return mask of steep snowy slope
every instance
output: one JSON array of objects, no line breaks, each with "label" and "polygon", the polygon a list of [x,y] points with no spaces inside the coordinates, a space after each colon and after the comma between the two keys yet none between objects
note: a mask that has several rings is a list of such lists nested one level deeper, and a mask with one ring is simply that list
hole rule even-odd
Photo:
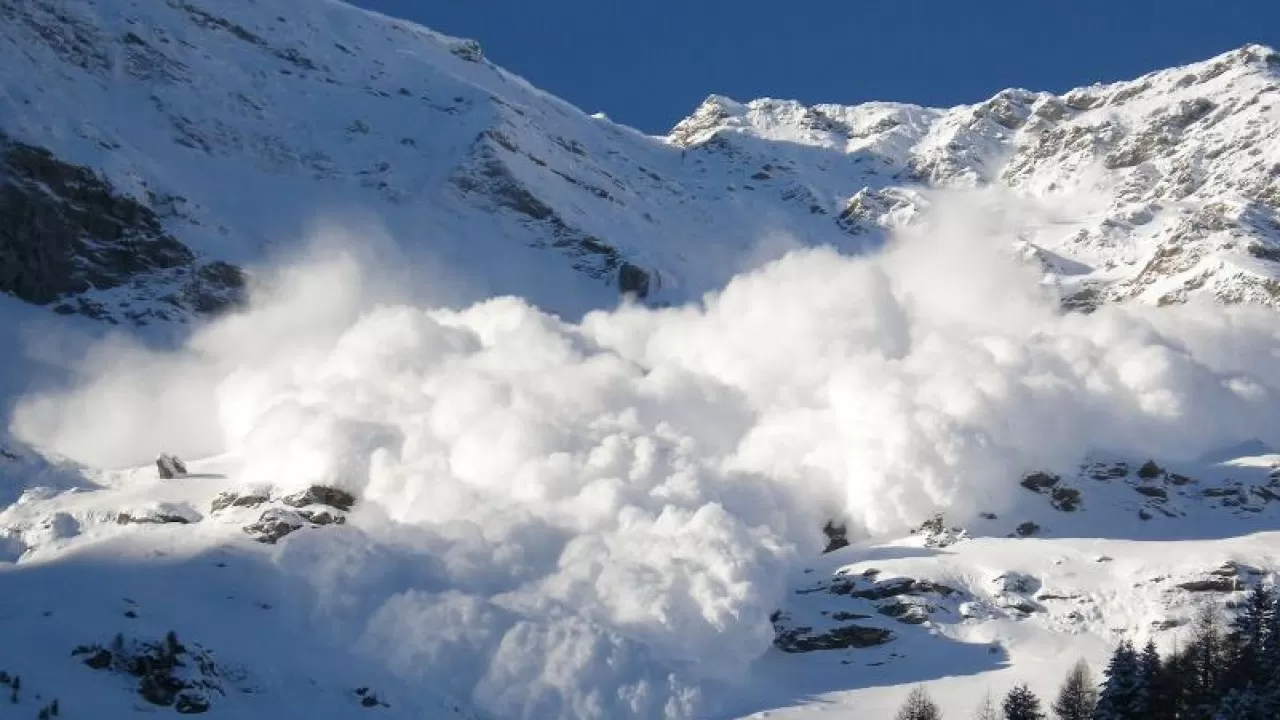
[{"label": "steep snowy slope", "polygon": [[[1010,90],[982,104],[941,110],[883,103],[849,107],[713,97],[663,139],[584,114],[486,61],[475,44],[325,0],[0,0],[0,291],[10,372],[0,392],[21,395],[0,439],[0,656],[0,715],[123,718],[174,712],[230,717],[583,718],[888,717],[909,684],[928,681],[952,708],[1023,679],[1044,691],[1078,655],[1097,660],[1120,631],[1174,643],[1197,603],[1228,606],[1248,584],[1275,580],[1280,389],[1276,230],[1279,55],[1256,45],[1196,65],[1060,96]],[[241,306],[161,350],[55,334],[100,319],[156,327]],[[149,459],[164,450],[187,458],[187,472],[163,479]],[[851,545],[826,553],[825,521],[843,524]],[[616,306],[622,290],[649,302]]]},{"label": "steep snowy slope", "polygon": [[[1168,304],[1204,291],[1226,302],[1274,303],[1276,191],[1277,54],[1256,45],[1198,64],[1111,86],[1080,89],[1060,97],[1011,90],[981,104],[942,111],[887,103],[847,107],[760,100],[745,105],[714,96],[664,139],[650,138],[573,108],[487,62],[476,45],[333,2],[311,1],[305,14],[280,3],[99,0],[6,1],[0,4],[0,130],[14,142],[49,150],[58,161],[98,173],[122,202],[133,201],[187,251],[89,280],[94,292],[64,281],[65,265],[87,253],[75,243],[59,251],[68,261],[37,266],[43,292],[28,292],[2,272],[3,289],[36,303],[54,296],[81,298],[60,308],[146,322],[222,306],[199,298],[239,286],[230,269],[196,272],[209,259],[248,266],[294,247],[319,224],[343,223],[359,232],[390,235],[414,263],[451,277],[454,301],[510,292],[571,316],[615,301],[619,288],[678,302],[719,286],[734,273],[795,245],[829,245],[855,252],[881,242],[881,229],[919,215],[928,187],[993,183],[1042,200],[1052,208],[1028,219],[1021,252],[1040,261],[1074,306],[1129,299]],[[29,255],[31,219],[9,212],[8,257]]]}]

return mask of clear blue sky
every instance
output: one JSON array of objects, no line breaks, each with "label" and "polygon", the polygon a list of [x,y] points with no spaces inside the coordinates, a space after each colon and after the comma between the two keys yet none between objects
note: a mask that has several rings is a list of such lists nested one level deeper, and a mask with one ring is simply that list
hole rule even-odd
[{"label": "clear blue sky", "polygon": [[944,106],[978,101],[1005,87],[1060,91],[1091,82],[1123,79],[1168,66],[1199,60],[1252,41],[1280,47],[1280,0],[812,0],[808,2],[753,0],[355,0],[355,4],[410,19],[445,33],[478,39],[490,59],[589,112],[603,111],[615,120],[652,133],[664,132],[712,92],[743,100],[764,96],[846,104],[870,100],[890,100]]}]

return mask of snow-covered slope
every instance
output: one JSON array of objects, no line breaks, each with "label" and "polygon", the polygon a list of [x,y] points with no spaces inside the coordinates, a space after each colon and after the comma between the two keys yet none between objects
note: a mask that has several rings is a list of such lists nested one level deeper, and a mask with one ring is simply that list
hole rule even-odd
[{"label": "snow-covered slope", "polygon": [[[486,61],[476,45],[338,3],[314,0],[304,14],[275,2],[130,2],[126,0],[7,0],[0,4],[0,133],[99,174],[121,196],[138,202],[199,258],[249,266],[295,246],[319,224],[340,222],[368,234],[390,234],[415,262],[453,277],[463,300],[510,292],[571,316],[613,302],[620,287],[676,302],[719,286],[736,272],[795,245],[831,245],[851,252],[879,244],[882,229],[920,214],[928,187],[994,183],[1043,200],[1051,208],[1026,219],[1021,251],[1040,262],[1074,305],[1129,299],[1168,304],[1205,291],[1225,302],[1274,303],[1277,144],[1272,96],[1280,79],[1276,52],[1256,45],[1195,65],[1105,87],[1084,88],[1059,96],[1009,90],[984,103],[945,110],[879,103],[848,107],[759,100],[744,105],[714,95],[665,139],[651,138],[571,107]],[[148,299],[173,296],[172,261],[131,269],[143,282],[93,283],[88,312],[149,322],[185,314],[157,311]],[[84,295],[75,286],[54,288],[60,296]],[[224,285],[217,273],[206,273],[205,284]],[[47,303],[45,294],[18,295]]]},{"label": "snow-covered slope", "polygon": [[856,234],[908,222],[926,206],[921,187],[1002,185],[1044,203],[1043,213],[1026,219],[1019,250],[1042,264],[1048,280],[1062,286],[1069,305],[1131,299],[1168,305],[1203,291],[1223,302],[1276,304],[1280,139],[1280,106],[1274,104],[1280,84],[1280,54],[1263,46],[1248,46],[1202,63],[1155,73],[1133,81],[1076,89],[1061,96],[1010,89],[985,102],[942,111],[889,103],[803,106],[790,101],[758,100],[743,105],[714,95],[670,134],[671,142],[728,157],[758,198],[770,199],[778,182],[797,183],[814,199],[814,212],[832,212],[841,228]]},{"label": "snow-covered slope", "polygon": [[[882,103],[849,107],[713,97],[661,139],[585,114],[486,61],[476,44],[327,1],[0,0],[0,284],[9,373],[2,394],[21,394],[0,444],[0,673],[23,678],[0,712],[128,719],[158,711],[233,717],[582,718],[888,717],[910,683],[929,682],[956,709],[1021,679],[1044,691],[1078,655],[1097,661],[1119,631],[1173,643],[1198,602],[1230,603],[1240,588],[1275,577],[1280,413],[1280,322],[1276,315],[1280,55],[1254,45],[1196,65],[1060,96],[1009,90],[982,104],[941,110]],[[94,323],[65,313],[174,331],[168,350],[61,335]],[[189,472],[166,480],[146,460],[162,450],[185,456]],[[825,554],[824,522],[844,524],[852,545]],[[184,337],[172,321],[238,308]],[[650,305],[616,304],[621,290]]]}]

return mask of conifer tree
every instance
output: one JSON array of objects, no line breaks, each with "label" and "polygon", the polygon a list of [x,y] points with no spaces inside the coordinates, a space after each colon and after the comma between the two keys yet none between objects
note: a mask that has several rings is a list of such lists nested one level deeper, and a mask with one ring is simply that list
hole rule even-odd
[{"label": "conifer tree", "polygon": [[1002,705],[1005,720],[1045,720],[1046,717],[1041,708],[1040,700],[1024,683],[1013,688],[1006,696]]},{"label": "conifer tree", "polygon": [[1240,613],[1233,620],[1228,638],[1230,654],[1230,669],[1228,676],[1234,688],[1241,688],[1247,683],[1262,684],[1268,676],[1263,672],[1263,657],[1272,620],[1271,616],[1274,603],[1272,591],[1259,582],[1251,590]]},{"label": "conifer tree", "polygon": [[1091,672],[1086,662],[1082,659],[1077,662],[1069,672],[1052,706],[1052,710],[1057,720],[1091,720],[1097,703],[1097,688]]},{"label": "conifer tree", "polygon": [[1141,718],[1155,720],[1160,708],[1165,704],[1163,699],[1165,680],[1163,663],[1153,639],[1148,641],[1138,657],[1138,682],[1135,690],[1134,709],[1141,712]]},{"label": "conifer tree", "polygon": [[931,699],[926,689],[922,686],[914,687],[895,716],[895,720],[941,720],[942,716],[940,709]]},{"label": "conifer tree", "polygon": [[1001,720],[1001,712],[997,707],[990,692],[987,692],[978,706],[973,715],[973,720]]},{"label": "conifer tree", "polygon": [[1225,675],[1224,661],[1227,655],[1225,651],[1226,642],[1221,628],[1219,615],[1213,606],[1206,605],[1197,614],[1184,657],[1185,666],[1179,680],[1185,688],[1182,715],[1191,718],[1210,718],[1224,689],[1222,681]]},{"label": "conifer tree", "polygon": [[1128,639],[1124,639],[1117,647],[1112,656],[1104,673],[1104,679],[1094,714],[1094,720],[1138,720],[1141,716],[1137,714],[1140,709],[1137,704],[1138,697],[1139,671],[1138,658],[1132,644]]}]

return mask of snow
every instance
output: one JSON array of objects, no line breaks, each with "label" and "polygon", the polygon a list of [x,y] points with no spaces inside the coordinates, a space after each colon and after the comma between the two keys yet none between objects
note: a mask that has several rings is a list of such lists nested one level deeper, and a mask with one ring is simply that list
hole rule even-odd
[{"label": "snow", "polygon": [[[120,675],[88,669],[71,649],[113,640],[159,641],[170,629],[217,660],[215,715],[349,718],[372,688],[389,717],[559,718],[888,716],[912,684],[927,681],[954,712],[1023,679],[1045,694],[1079,656],[1097,662],[1122,631],[1170,642],[1202,596],[1178,586],[1234,561],[1266,578],[1277,569],[1272,449],[1280,446],[1280,324],[1256,289],[1272,270],[1236,245],[1267,231],[1255,181],[1278,147],[1255,128],[1276,115],[1256,102],[1275,82],[1265,47],[1064,98],[1010,90],[981,105],[939,110],[880,103],[854,107],[712,97],[667,138],[651,138],[577,110],[484,61],[472,44],[333,2],[315,0],[305,15],[273,2],[213,4],[81,0],[14,6],[0,2],[0,71],[0,128],[102,171],[132,193],[182,194],[169,224],[200,252],[255,267],[253,307],[168,338],[86,330],[77,320],[34,319],[54,340],[15,331],[12,347],[48,374],[5,390],[17,395],[0,465],[0,669],[21,673],[28,693],[111,720],[149,709]],[[772,647],[777,622],[832,627],[838,610],[897,636],[885,646],[791,654]],[[1189,100],[1214,97],[1218,123],[1168,154],[1113,169],[1104,160],[1153,127],[1180,140]],[[611,271],[573,238],[597,238],[662,279],[651,305],[618,302]],[[919,625],[893,621],[881,599],[829,592],[836,582],[931,582],[908,599]],[[1064,316],[1053,289],[1090,280],[1114,282],[1125,303]],[[324,523],[287,499],[315,485],[341,489],[358,499]],[[1068,513],[1018,480],[1031,471],[1057,472],[1082,506]],[[1235,308],[1196,295],[1177,307],[1151,307],[1208,271],[1214,291],[1249,295]],[[1162,245],[1182,239],[1189,264],[1143,276]],[[821,556],[825,520],[848,521],[852,546]],[[930,541],[912,529],[939,513],[965,529]],[[152,460],[162,451],[187,460],[187,476],[161,481]],[[853,197],[870,209],[860,230],[836,222]],[[282,518],[289,534],[255,543],[253,524]],[[1140,482],[1131,472],[1153,456],[1170,472]],[[1087,463],[1127,463],[1125,475],[1098,479]],[[255,500],[215,509],[222,492]],[[43,34],[27,21],[54,23],[68,33]],[[1043,136],[1063,141],[1037,155]]]},{"label": "snow", "polygon": [[[815,660],[784,663],[771,648],[773,611],[790,606],[791,588],[822,547],[821,519],[846,518],[859,544],[840,558],[866,553],[880,572],[963,588],[973,619],[929,634],[908,628],[884,650],[864,651],[887,668],[873,686],[897,685],[913,675],[994,672],[1001,666],[984,646],[998,639],[1007,662],[1036,682],[1055,682],[1058,664],[1040,657],[1068,621],[1054,614],[1027,629],[1008,615],[1030,599],[1001,600],[993,580],[1020,572],[1051,588],[1092,587],[1072,652],[1096,656],[1120,626],[1139,625],[1164,599],[1154,588],[1146,606],[1108,584],[1179,568],[1185,573],[1208,568],[1249,534],[1175,550],[1164,534],[1213,536],[1221,526],[1196,524],[1205,500],[1168,497],[1156,507],[1129,486],[1104,495],[1082,487],[1088,522],[1076,524],[1015,483],[1029,470],[1070,473],[1092,453],[1186,463],[1199,475],[1222,472],[1194,464],[1207,452],[1255,439],[1280,448],[1275,354],[1280,348],[1273,311],[1257,308],[1116,306],[1087,315],[1061,315],[1033,272],[1000,250],[1019,214],[975,213],[991,196],[961,192],[932,199],[933,217],[878,254],[851,258],[826,250],[793,250],[696,303],[664,309],[628,305],[568,322],[510,296],[455,310],[394,301],[386,271],[330,244],[312,260],[287,268],[252,310],[203,327],[183,348],[162,352],[108,341],[89,354],[73,385],[23,398],[13,416],[17,437],[98,467],[145,467],[99,476],[102,488],[16,505],[0,518],[27,546],[13,572],[108,552],[138,558],[174,542],[174,553],[249,552],[243,530],[261,510],[205,511],[221,490],[284,496],[317,485],[341,488],[361,499],[346,525],[298,529],[278,542],[270,558],[283,586],[267,603],[294,609],[297,622],[356,651],[390,676],[389,687],[443,687],[467,706],[496,717],[717,717],[783,703],[792,686],[758,696],[759,672],[788,677]],[[941,552],[892,540],[939,511],[977,533]],[[221,453],[211,467],[192,462],[188,479],[155,481],[154,450],[187,447]],[[898,660],[935,652],[948,659],[932,670],[901,670]],[[1055,540],[1000,538],[1029,519]],[[1140,513],[1162,513],[1124,536],[1104,541]],[[158,526],[119,524],[118,514],[171,520]],[[1101,553],[1118,559],[1104,567],[1081,560]],[[200,640],[215,653],[223,647],[216,634]],[[975,647],[936,651],[939,641]],[[1272,518],[1265,503],[1246,514]]]}]

